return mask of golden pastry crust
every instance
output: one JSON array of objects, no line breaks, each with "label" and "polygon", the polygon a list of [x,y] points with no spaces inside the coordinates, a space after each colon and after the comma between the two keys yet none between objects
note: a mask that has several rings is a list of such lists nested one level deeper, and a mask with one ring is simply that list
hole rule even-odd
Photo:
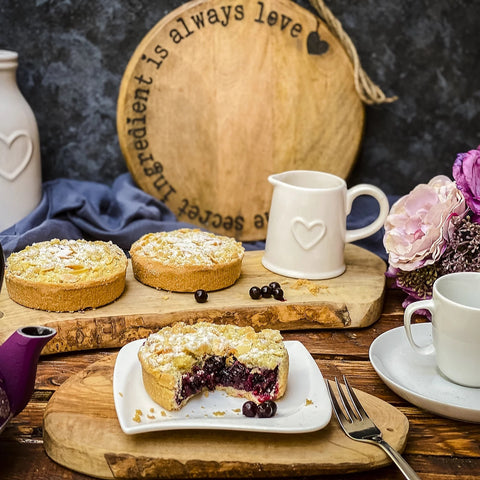
[{"label": "golden pastry crust", "polygon": [[[240,388],[236,385],[222,385],[220,381],[215,383],[215,388],[223,390],[230,395],[243,397],[256,402],[268,399],[274,400],[283,396],[287,386],[289,363],[288,353],[279,331],[268,329],[257,332],[251,327],[240,327],[233,325],[219,325],[205,322],[201,322],[191,325],[179,322],[149,336],[139,350],[138,356],[142,369],[143,382],[147,392],[153,400],[167,410],[179,410],[193,395],[182,395],[185,378],[196,370],[202,374],[207,370],[205,366],[208,358],[215,357],[224,358],[227,367],[237,362],[254,374],[267,372],[271,376],[275,371],[273,382],[267,391],[258,391]],[[205,384],[195,394],[208,388]]]},{"label": "golden pastry crust", "polygon": [[59,312],[69,312],[99,307],[117,299],[124,291],[126,280],[127,257],[121,249],[111,242],[76,240],[64,240],[54,239],[49,241],[35,243],[18,252],[12,253],[7,260],[5,276],[7,290],[11,299],[22,305],[36,309]]},{"label": "golden pastry crust", "polygon": [[241,243],[232,238],[198,230],[185,228],[168,232],[159,232],[146,234],[132,244],[130,251],[132,266],[135,278],[145,284],[160,289],[177,292],[194,292],[200,288],[210,292],[231,286],[240,276],[244,253],[244,249]]}]

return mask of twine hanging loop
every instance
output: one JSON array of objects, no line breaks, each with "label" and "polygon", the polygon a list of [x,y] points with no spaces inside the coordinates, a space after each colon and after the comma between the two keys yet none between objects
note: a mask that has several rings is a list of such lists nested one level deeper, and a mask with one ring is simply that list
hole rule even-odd
[{"label": "twine hanging loop", "polygon": [[363,68],[362,68],[358,53],[355,46],[350,38],[343,28],[341,23],[334,15],[322,0],[309,0],[312,6],[334,35],[338,38],[352,62],[354,71],[354,77],[355,87],[360,98],[365,104],[372,105],[386,103],[391,103],[397,100],[398,96],[387,97],[383,92],[380,87],[373,82]]}]

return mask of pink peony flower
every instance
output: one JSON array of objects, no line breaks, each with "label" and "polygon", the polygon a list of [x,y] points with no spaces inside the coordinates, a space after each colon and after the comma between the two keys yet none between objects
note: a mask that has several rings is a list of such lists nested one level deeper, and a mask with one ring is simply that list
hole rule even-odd
[{"label": "pink peony flower", "polygon": [[411,271],[433,263],[439,259],[446,247],[446,243],[449,235],[454,228],[450,221],[453,215],[463,215],[467,209],[464,198],[454,183],[446,176],[441,175],[432,178],[428,184],[421,184],[417,186],[407,195],[399,199],[392,207],[385,223],[384,245],[389,256],[389,263],[391,267],[406,271]]},{"label": "pink peony flower", "polygon": [[477,219],[480,215],[480,145],[476,150],[471,150],[465,153],[458,154],[453,166],[453,176],[456,182],[458,188],[463,194],[465,198],[467,206],[471,209]]}]

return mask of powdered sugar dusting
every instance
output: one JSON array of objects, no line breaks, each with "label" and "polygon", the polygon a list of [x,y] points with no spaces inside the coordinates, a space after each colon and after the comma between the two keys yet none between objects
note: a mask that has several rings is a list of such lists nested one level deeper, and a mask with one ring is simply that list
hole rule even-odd
[{"label": "powdered sugar dusting", "polygon": [[279,331],[266,329],[256,333],[252,327],[240,327],[233,325],[218,325],[202,322],[193,325],[177,324],[171,327],[166,327],[149,336],[140,350],[140,354],[154,367],[166,372],[173,367],[187,370],[205,356],[214,355],[225,356],[234,355],[240,362],[250,367],[261,365],[266,368],[274,369],[287,352]]},{"label": "powdered sugar dusting", "polygon": [[158,260],[167,265],[179,266],[186,265],[195,265],[208,266],[233,261],[243,257],[244,249],[241,243],[230,237],[221,236],[195,229],[180,229],[175,231],[153,233],[145,235],[132,245],[131,253],[138,254]]},{"label": "powdered sugar dusting", "polygon": [[50,241],[35,243],[18,252],[12,253],[7,261],[7,274],[33,281],[41,281],[51,283],[74,283],[86,279],[91,280],[117,273],[121,269],[126,269],[127,259],[122,250],[111,242],[76,240],[64,240],[54,239]]}]

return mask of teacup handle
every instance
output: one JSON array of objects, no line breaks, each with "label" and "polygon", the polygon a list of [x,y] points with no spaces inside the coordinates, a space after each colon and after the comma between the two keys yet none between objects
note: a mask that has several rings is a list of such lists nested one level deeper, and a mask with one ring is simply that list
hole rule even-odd
[{"label": "teacup handle", "polygon": [[434,304],[433,300],[422,300],[420,301],[414,302],[407,306],[404,313],[404,321],[405,331],[408,339],[413,349],[418,353],[424,355],[431,355],[434,351],[434,347],[433,343],[423,346],[419,346],[415,341],[412,334],[411,327],[411,318],[415,311],[423,309],[430,311],[433,318],[434,312]]},{"label": "teacup handle", "polygon": [[350,243],[367,237],[373,234],[382,228],[384,224],[389,211],[389,202],[384,192],[377,187],[367,184],[359,184],[347,190],[346,205],[346,215],[350,213],[353,202],[358,196],[367,195],[374,197],[377,201],[380,207],[379,215],[377,217],[372,223],[364,227],[346,231],[345,243]]}]

